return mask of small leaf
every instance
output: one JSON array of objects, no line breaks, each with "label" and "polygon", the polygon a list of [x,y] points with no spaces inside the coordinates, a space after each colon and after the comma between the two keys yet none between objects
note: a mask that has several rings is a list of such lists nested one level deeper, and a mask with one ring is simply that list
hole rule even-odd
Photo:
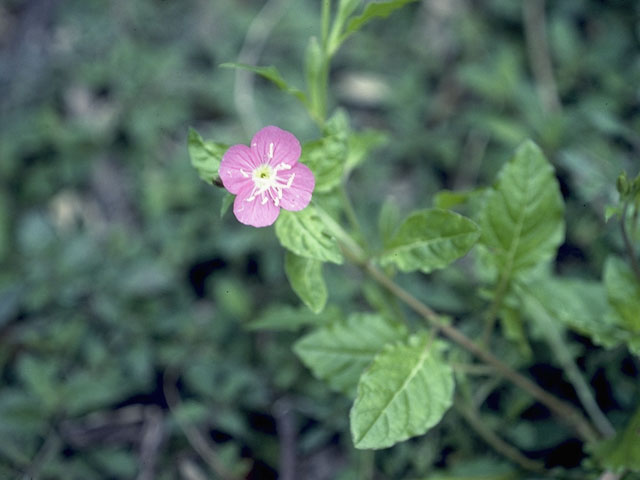
[{"label": "small leaf", "polygon": [[326,233],[324,225],[313,205],[302,210],[297,212],[282,210],[276,222],[275,227],[276,234],[282,246],[300,256],[313,259],[341,264],[343,260],[342,254],[334,237]]},{"label": "small leaf", "polygon": [[350,413],[351,432],[355,447],[361,449],[377,449],[386,448],[409,438],[426,433],[428,429],[438,423],[451,405],[453,400],[454,382],[452,369],[442,360],[440,352],[444,344],[431,340],[428,334],[422,333],[410,337],[406,342],[388,346],[376,356],[372,364],[362,376],[358,385],[357,396]]},{"label": "small leaf", "polygon": [[630,266],[620,259],[615,257],[609,257],[605,263],[604,272],[604,281],[609,302],[617,318],[618,325],[631,333],[640,334],[640,282],[636,279]]},{"label": "small leaf", "polygon": [[235,199],[235,195],[230,194],[229,192],[225,192],[225,196],[224,194],[221,204],[220,213],[220,218],[222,218],[229,208],[233,203]]},{"label": "small leaf", "polygon": [[310,368],[315,377],[327,382],[331,388],[353,397],[361,374],[385,344],[403,339],[407,336],[407,331],[404,325],[391,321],[379,315],[373,314],[357,313],[350,316],[346,321],[334,322],[324,327],[319,328],[301,338],[294,346],[294,351],[305,365]]},{"label": "small leaf", "polygon": [[487,192],[485,205],[480,215],[480,225],[482,229],[482,242],[491,252],[491,260],[503,274],[510,278],[514,273],[528,269],[552,258],[564,238],[564,205],[557,180],[554,175],[554,170],[536,144],[528,140],[518,148],[514,157],[501,170],[496,187]]},{"label": "small leaf", "polygon": [[328,294],[322,271],[322,261],[298,256],[287,250],[285,257],[285,272],[293,290],[309,309],[315,313],[320,313],[324,308],[328,298]]},{"label": "small leaf", "polygon": [[364,10],[362,14],[351,19],[347,25],[345,31],[339,41],[338,45],[342,43],[348,37],[360,29],[372,20],[376,18],[386,18],[393,12],[409,3],[414,2],[418,0],[393,0],[389,1],[376,3],[369,3]]},{"label": "small leaf", "polygon": [[593,455],[597,458],[605,469],[611,470],[615,473],[621,473],[626,470],[640,474],[640,407],[623,430],[614,437],[604,441],[592,448]]},{"label": "small leaf", "polygon": [[280,89],[292,95],[306,105],[307,99],[304,92],[294,87],[289,86],[275,66],[258,67],[246,64],[229,62],[221,64],[220,67],[227,68],[235,68],[255,73],[270,81]]},{"label": "small leaf", "polygon": [[395,264],[401,271],[408,272],[418,270],[427,273],[435,269],[444,268],[452,262],[467,253],[480,236],[479,228],[475,223],[459,214],[449,211],[437,209],[417,211],[410,215],[402,224],[386,246],[380,258],[382,265]]},{"label": "small leaf", "polygon": [[339,184],[342,178],[348,151],[349,119],[344,111],[339,110],[326,122],[324,137],[318,140],[304,143],[300,161],[308,165],[314,174],[315,180],[315,192],[326,192],[331,190]]},{"label": "small leaf", "polygon": [[371,129],[368,129],[360,132],[353,132],[349,135],[348,142],[348,153],[345,164],[345,173],[350,172],[365,161],[370,151],[383,145],[388,141],[387,135],[383,132]]},{"label": "small leaf", "polygon": [[325,308],[321,314],[314,314],[306,307],[295,308],[288,305],[276,305],[267,308],[258,318],[248,323],[246,327],[250,330],[271,330],[296,331],[305,326],[309,325],[316,326],[341,319],[342,315],[338,307],[332,306]]},{"label": "small leaf", "polygon": [[213,183],[218,177],[218,171],[222,157],[228,148],[225,144],[210,142],[205,142],[195,129],[190,128],[188,138],[188,148],[192,166],[197,170],[200,177],[208,183]]}]

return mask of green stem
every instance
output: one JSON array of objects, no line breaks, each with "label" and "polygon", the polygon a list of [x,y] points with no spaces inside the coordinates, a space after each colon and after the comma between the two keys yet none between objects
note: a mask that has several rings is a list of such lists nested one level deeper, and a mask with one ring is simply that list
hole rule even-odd
[{"label": "green stem", "polygon": [[473,430],[489,445],[506,458],[517,464],[523,469],[540,473],[545,471],[544,464],[530,459],[523,454],[516,448],[506,442],[489,427],[483,422],[478,413],[469,403],[457,398],[454,404],[454,408],[458,411]]},{"label": "green stem", "polygon": [[329,30],[331,11],[331,0],[322,0],[321,28],[322,49],[326,59],[328,46]]},{"label": "green stem", "polygon": [[508,271],[502,275],[498,286],[495,293],[489,310],[487,314],[484,332],[482,338],[482,344],[488,347],[498,316],[498,315],[508,288],[510,275]]},{"label": "green stem", "polygon": [[344,229],[321,209],[317,208],[329,231],[335,235],[342,247],[346,257],[354,263],[360,266],[369,276],[393,294],[423,318],[431,326],[493,368],[501,375],[543,404],[553,413],[572,427],[584,442],[595,442],[599,437],[589,421],[573,406],[559,399],[539,386],[504,363],[497,357],[473,341],[453,326],[442,322],[438,314],[403,288],[397,284],[367,259],[364,251],[348,234]]},{"label": "green stem", "polygon": [[621,225],[621,232],[626,251],[630,260],[631,267],[638,281],[640,282],[640,266],[637,259],[634,248],[629,238],[626,228],[626,220],[629,203],[626,201],[623,206],[623,208],[620,225]]}]

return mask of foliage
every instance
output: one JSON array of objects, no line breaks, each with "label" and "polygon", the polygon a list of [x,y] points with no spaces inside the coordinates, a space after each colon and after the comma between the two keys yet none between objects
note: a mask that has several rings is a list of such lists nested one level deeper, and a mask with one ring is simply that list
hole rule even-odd
[{"label": "foliage", "polygon": [[[540,38],[527,6],[543,2],[432,2],[351,0],[280,2],[239,1],[34,2],[11,0],[0,5],[0,337],[0,478],[277,478],[479,478],[530,479],[542,477],[494,437],[529,459],[541,460],[550,478],[600,478],[608,471],[628,480],[637,475],[639,312],[638,252],[640,195],[637,89],[638,5],[633,2],[548,2],[542,16],[552,79],[540,77]],[[240,129],[248,105],[254,123],[280,125],[302,139],[302,158],[318,179],[312,206],[300,212],[282,212],[273,230],[240,226],[226,211],[234,197],[218,188],[217,167],[228,144],[246,143],[254,132]],[[555,416],[548,405],[449,336],[453,329],[577,411],[596,432],[592,441],[574,423],[576,416]],[[414,297],[431,308],[416,314],[405,299]],[[221,65],[257,76],[252,84]],[[193,432],[203,438],[209,454],[199,451]],[[482,425],[469,422],[468,407]]]}]

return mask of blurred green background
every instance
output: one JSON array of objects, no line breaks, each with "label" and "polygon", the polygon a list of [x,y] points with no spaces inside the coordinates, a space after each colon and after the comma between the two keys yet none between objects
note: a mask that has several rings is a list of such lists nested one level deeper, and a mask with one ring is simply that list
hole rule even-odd
[{"label": "blurred green background", "polygon": [[[206,138],[227,143],[246,143],[258,127],[273,123],[306,140],[320,135],[299,104],[261,79],[218,67],[222,62],[243,61],[276,65],[290,83],[303,87],[302,60],[308,37],[319,32],[318,0],[2,0],[0,8],[0,478],[85,479],[220,479],[220,467],[236,478],[334,479],[375,478],[414,478],[435,471],[501,472],[501,459],[449,417],[431,434],[375,455],[353,450],[348,432],[348,401],[312,378],[290,350],[296,334],[247,330],[247,323],[266,316],[306,315],[284,279],[281,250],[271,229],[252,229],[218,213],[223,192],[201,181],[190,165],[185,144],[189,125]],[[356,128],[372,127],[388,132],[389,141],[353,176],[350,189],[366,230],[375,233],[378,211],[385,198],[393,196],[403,212],[430,205],[434,193],[441,188],[462,189],[488,184],[519,142],[529,136],[540,144],[556,167],[567,203],[568,234],[557,261],[558,272],[597,280],[607,253],[623,251],[615,222],[604,223],[604,206],[616,202],[615,179],[623,168],[635,176],[640,164],[640,4],[633,0],[574,0],[547,2],[544,21],[533,4],[510,0],[423,0],[373,24],[349,40],[335,59],[331,74],[333,106],[345,106]],[[577,339],[582,365],[596,387],[602,407],[613,414],[631,404],[638,367],[621,351],[595,351],[586,339]],[[463,277],[445,273],[412,280],[424,299],[443,313],[463,316],[481,305]],[[549,464],[579,463],[583,452],[558,431],[541,442],[521,423],[513,434]],[[357,270],[331,268],[327,271],[332,301],[346,312],[365,309]],[[543,39],[547,39],[550,64],[545,65]],[[564,384],[548,386],[569,397]]]}]

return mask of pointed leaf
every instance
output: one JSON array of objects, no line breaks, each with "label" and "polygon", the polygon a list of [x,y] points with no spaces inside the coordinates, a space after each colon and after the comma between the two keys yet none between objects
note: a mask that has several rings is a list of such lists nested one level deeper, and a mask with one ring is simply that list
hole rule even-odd
[{"label": "pointed leaf", "polygon": [[358,385],[357,396],[350,414],[351,432],[355,447],[361,449],[378,449],[385,448],[412,437],[423,434],[431,427],[438,423],[451,405],[453,400],[454,382],[452,369],[442,360],[440,352],[444,344],[433,341],[427,333],[410,336],[406,342],[385,347],[362,376]]},{"label": "pointed leaf", "polygon": [[388,343],[403,339],[408,334],[404,325],[391,321],[378,314],[352,314],[347,321],[335,322],[327,326],[316,329],[299,340],[294,346],[294,351],[305,365],[310,368],[314,376],[327,382],[330,387],[351,396],[355,395],[356,386],[361,373],[370,363],[378,352]]},{"label": "pointed leaf", "polygon": [[235,68],[255,73],[270,81],[280,89],[292,95],[306,105],[307,99],[304,92],[294,87],[290,87],[284,79],[276,67],[274,66],[259,67],[246,64],[229,62],[221,64],[220,67],[227,68]]},{"label": "pointed leaf", "polygon": [[428,273],[433,270],[445,267],[468,252],[480,236],[479,228],[474,222],[454,212],[437,209],[431,209],[416,212],[410,215],[400,226],[388,243],[380,258],[382,265],[395,264],[401,271],[408,272],[418,270]]},{"label": "pointed leaf", "polygon": [[325,231],[324,225],[314,207],[310,206],[297,212],[282,210],[276,222],[275,227],[276,234],[282,246],[302,257],[341,264],[343,260],[342,254],[335,239]]},{"label": "pointed leaf", "polygon": [[362,14],[353,18],[349,21],[341,38],[338,44],[342,43],[346,38],[357,31],[372,20],[376,18],[386,18],[393,12],[409,3],[414,2],[418,0],[393,0],[385,2],[371,3],[367,5]]},{"label": "pointed leaf", "polygon": [[324,308],[327,302],[328,294],[322,271],[322,261],[298,256],[287,250],[285,257],[285,272],[293,290],[309,309],[315,313],[320,313]]},{"label": "pointed leaf", "polygon": [[491,252],[491,260],[503,274],[510,277],[515,273],[537,265],[552,258],[564,238],[564,206],[558,183],[555,177],[553,168],[536,144],[528,140],[518,148],[514,157],[501,170],[496,186],[487,193],[486,202],[480,216],[480,225],[482,229],[482,242]]},{"label": "pointed leaf", "polygon": [[212,142],[204,141],[195,129],[190,128],[188,138],[188,149],[192,166],[197,170],[200,177],[208,183],[213,183],[218,177],[218,171],[222,157],[228,148],[228,145]]}]

